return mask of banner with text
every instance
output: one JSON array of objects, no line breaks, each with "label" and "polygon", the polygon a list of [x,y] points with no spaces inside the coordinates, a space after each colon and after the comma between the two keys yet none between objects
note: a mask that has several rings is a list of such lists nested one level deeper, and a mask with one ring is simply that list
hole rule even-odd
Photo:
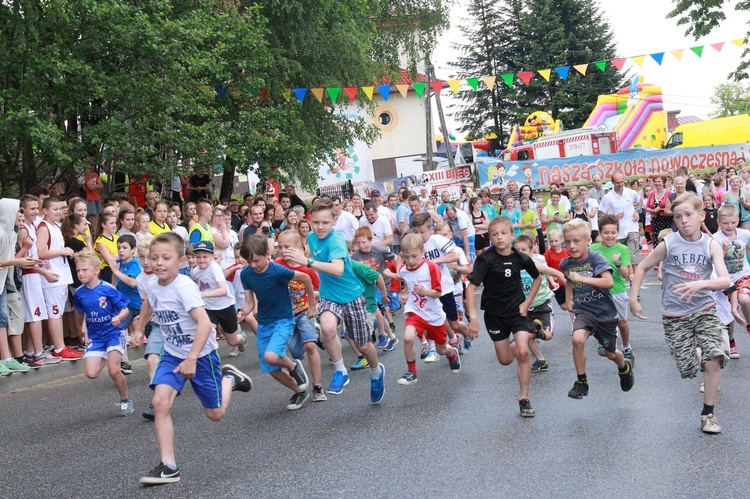
[{"label": "banner with text", "polygon": [[516,162],[481,163],[477,165],[480,188],[489,188],[492,193],[496,193],[512,179],[519,185],[527,184],[534,188],[547,188],[552,181],[568,184],[589,183],[594,174],[601,174],[604,179],[610,179],[614,171],[622,171],[626,177],[671,173],[677,168],[683,166],[690,170],[699,170],[714,169],[719,166],[743,167],[750,158],[750,143],[663,150],[632,149],[627,151],[611,154]]}]

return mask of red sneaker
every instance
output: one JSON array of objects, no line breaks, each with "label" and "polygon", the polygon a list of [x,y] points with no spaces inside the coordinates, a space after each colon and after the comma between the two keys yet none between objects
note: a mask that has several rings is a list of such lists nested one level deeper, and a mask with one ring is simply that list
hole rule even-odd
[{"label": "red sneaker", "polygon": [[70,360],[68,361],[78,360],[82,358],[83,354],[72,349],[66,346],[59,353],[54,351],[52,353],[53,357],[59,358],[63,360]]}]

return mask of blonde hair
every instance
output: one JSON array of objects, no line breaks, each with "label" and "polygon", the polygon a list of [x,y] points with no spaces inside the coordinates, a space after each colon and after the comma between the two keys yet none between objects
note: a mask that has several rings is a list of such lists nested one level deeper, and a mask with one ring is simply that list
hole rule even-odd
[{"label": "blonde hair", "polygon": [[581,231],[589,237],[591,236],[591,225],[586,221],[577,218],[567,222],[563,225],[562,230],[563,235],[569,232],[577,231]]},{"label": "blonde hair", "polygon": [[690,204],[693,208],[697,210],[702,211],[703,207],[702,200],[695,194],[691,192],[686,192],[686,193],[679,195],[672,204],[672,212],[678,206],[682,204]]},{"label": "blonde hair", "polygon": [[498,216],[493,218],[490,222],[488,226],[488,230],[497,225],[501,225],[501,224],[507,227],[512,229],[512,222],[509,217],[503,216]]},{"label": "blonde hair", "polygon": [[98,269],[100,265],[100,261],[99,257],[96,253],[91,250],[87,248],[83,248],[77,253],[76,253],[74,258],[76,265],[83,263],[88,263],[94,266]]},{"label": "blonde hair", "polygon": [[295,230],[287,230],[281,232],[277,237],[277,241],[279,241],[283,238],[291,239],[292,243],[299,245],[303,244],[302,243],[300,234]]},{"label": "blonde hair", "polygon": [[137,246],[137,254],[140,256],[146,256],[150,251],[150,247],[153,240],[154,236],[150,234],[144,237]]},{"label": "blonde hair", "polygon": [[718,218],[727,217],[739,217],[739,211],[735,205],[728,204],[724,204],[719,208],[718,213]]},{"label": "blonde hair", "polygon": [[424,244],[420,235],[413,233],[409,233],[402,237],[401,243],[400,247],[402,252],[405,251],[413,251],[424,252]]},{"label": "blonde hair", "polygon": [[440,222],[436,224],[435,223],[434,230],[435,233],[439,233],[446,229],[450,231],[452,231],[449,226],[446,222]]}]

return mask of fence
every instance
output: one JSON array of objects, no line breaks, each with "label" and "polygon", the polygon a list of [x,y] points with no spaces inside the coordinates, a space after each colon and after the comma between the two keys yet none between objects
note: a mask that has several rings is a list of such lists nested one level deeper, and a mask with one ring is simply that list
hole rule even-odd
[{"label": "fence", "polygon": [[333,184],[321,187],[317,189],[317,195],[320,196],[324,194],[330,197],[337,196],[341,199],[347,198],[351,198],[354,193],[354,188],[351,180],[349,180],[337,184]]}]

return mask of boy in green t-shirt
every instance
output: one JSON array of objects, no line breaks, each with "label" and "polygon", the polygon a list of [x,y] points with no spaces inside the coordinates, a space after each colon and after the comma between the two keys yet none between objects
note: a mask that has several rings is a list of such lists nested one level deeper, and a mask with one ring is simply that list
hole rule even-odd
[{"label": "boy in green t-shirt", "polygon": [[[621,336],[623,356],[634,364],[634,356],[629,342],[630,330],[628,319],[629,305],[626,279],[630,278],[631,254],[628,247],[618,242],[619,224],[616,217],[609,215],[602,215],[599,220],[599,233],[601,237],[601,242],[592,244],[590,250],[599,252],[612,266],[614,284],[610,292],[618,312],[618,328]],[[604,356],[604,348],[598,344],[598,354]]]}]

